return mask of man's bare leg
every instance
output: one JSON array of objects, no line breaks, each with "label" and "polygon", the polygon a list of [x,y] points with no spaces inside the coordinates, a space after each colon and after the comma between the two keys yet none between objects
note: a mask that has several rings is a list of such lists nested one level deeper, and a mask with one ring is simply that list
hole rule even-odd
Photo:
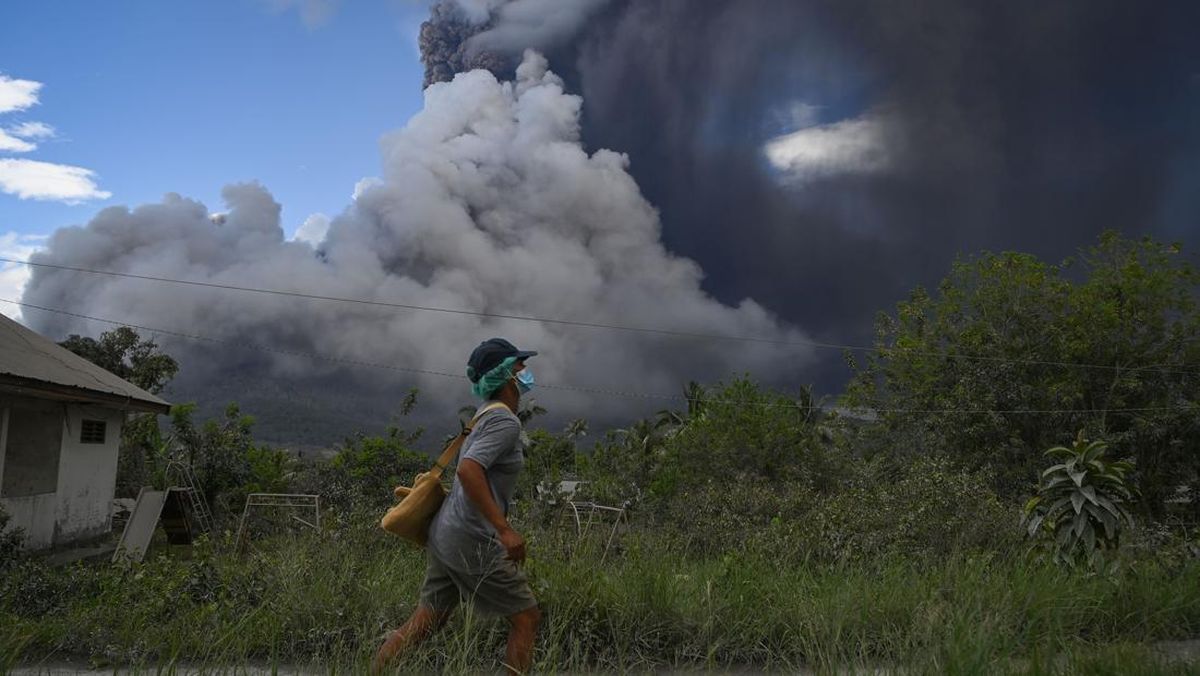
[{"label": "man's bare leg", "polygon": [[406,652],[424,640],[445,623],[449,616],[450,612],[439,612],[425,606],[418,606],[405,624],[391,634],[379,649],[371,665],[371,675],[378,676],[390,661],[402,653]]},{"label": "man's bare leg", "polygon": [[535,606],[529,609],[516,614],[509,617],[510,629],[507,646],[505,666],[511,674],[524,674],[528,672],[532,663],[532,657],[536,633],[541,620],[541,613],[539,607]]}]

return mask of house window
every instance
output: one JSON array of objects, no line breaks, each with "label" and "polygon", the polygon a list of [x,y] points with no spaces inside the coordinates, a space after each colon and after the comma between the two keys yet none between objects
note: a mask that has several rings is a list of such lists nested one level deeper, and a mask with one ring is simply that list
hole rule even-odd
[{"label": "house window", "polygon": [[64,423],[63,407],[59,404],[42,404],[30,401],[16,404],[11,407],[2,485],[0,489],[0,496],[9,498],[54,493],[56,489]]},{"label": "house window", "polygon": [[104,444],[106,432],[106,421],[86,419],[82,421],[82,425],[80,442],[83,444]]}]

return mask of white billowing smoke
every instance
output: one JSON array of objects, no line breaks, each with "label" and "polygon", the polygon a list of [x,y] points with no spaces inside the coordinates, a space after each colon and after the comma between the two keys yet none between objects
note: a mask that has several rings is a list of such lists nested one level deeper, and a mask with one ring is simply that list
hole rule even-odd
[{"label": "white billowing smoke", "polygon": [[306,242],[314,247],[319,247],[326,237],[331,221],[329,217],[320,213],[310,214],[297,230],[294,236],[295,240]]},{"label": "white billowing smoke", "polygon": [[528,48],[543,50],[557,46],[575,35],[587,19],[610,0],[455,0],[469,21],[478,24],[493,21],[492,26],[468,39],[467,49],[470,54],[484,51],[519,54]]},{"label": "white billowing smoke", "polygon": [[[87,226],[58,230],[36,261],[233,285],[501,314],[543,317],[700,333],[753,336],[771,341],[795,341],[803,338],[749,299],[731,308],[701,291],[702,270],[692,261],[670,255],[661,244],[659,218],[627,172],[627,157],[605,149],[587,155],[579,141],[580,97],[567,94],[540,54],[528,52],[513,82],[500,82],[486,70],[468,72],[426,89],[424,110],[382,141],[384,171],[379,179],[359,183],[353,203],[329,224],[315,223],[304,239],[285,240],[278,203],[257,183],[226,187],[227,212],[215,220],[203,204],[170,195],[160,204],[102,210]],[[542,354],[531,363],[541,383],[674,395],[687,379],[714,379],[747,372],[777,381],[794,376],[809,358],[806,349],[766,342],[736,342],[635,333],[205,289],[39,268],[26,288],[25,302],[146,325],[349,359],[463,374],[468,353],[482,340],[498,334]],[[467,380],[350,367],[267,353],[272,372],[285,378],[341,378],[344,388],[373,379],[401,393],[414,384],[439,405],[456,406],[469,399]],[[671,404],[545,389],[538,398],[556,414],[593,418],[659,409]],[[29,312],[30,320],[47,333],[98,332],[76,320]],[[239,350],[223,349],[212,358],[233,360]]]},{"label": "white billowing smoke", "polygon": [[473,25],[480,25],[488,22],[492,16],[493,12],[511,0],[451,0],[455,6],[459,9],[463,17]]}]

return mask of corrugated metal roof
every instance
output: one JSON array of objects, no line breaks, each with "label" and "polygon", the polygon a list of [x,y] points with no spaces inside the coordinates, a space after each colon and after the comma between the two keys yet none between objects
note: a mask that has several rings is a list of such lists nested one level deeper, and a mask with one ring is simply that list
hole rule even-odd
[{"label": "corrugated metal roof", "polygon": [[34,390],[45,390],[46,396],[105,402],[118,408],[164,412],[171,406],[167,402],[77,355],[7,317],[0,314],[0,378],[10,387]]}]

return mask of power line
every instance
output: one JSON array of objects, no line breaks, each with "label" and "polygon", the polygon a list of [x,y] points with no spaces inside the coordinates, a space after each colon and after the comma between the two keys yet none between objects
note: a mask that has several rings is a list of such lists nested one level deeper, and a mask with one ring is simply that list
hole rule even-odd
[{"label": "power line", "polygon": [[[532,316],[467,310],[315,294],[293,291],[260,288],[103,270],[0,257],[0,262],[30,266],[213,289],[263,294],[322,301],[347,303],[368,306],[517,321],[523,321],[579,328],[613,330],[693,339],[743,342],[846,351],[882,353],[900,348],[884,348],[808,340],[786,340],[747,336],[702,333],[647,327],[643,327]],[[952,354],[944,351],[906,350],[910,354],[998,364],[1020,364],[1101,370],[1113,372],[1152,372],[1170,375],[1200,376],[1200,371],[1177,369],[1164,366],[1128,366],[1000,357],[986,355]]]},{"label": "power line", "polygon": [[[433,370],[399,366],[274,347],[227,338],[221,338],[140,325],[7,299],[0,297],[0,301],[21,307],[119,326],[123,326],[196,341],[232,345],[239,348],[315,359],[356,366],[460,379],[466,379],[465,375]],[[1142,407],[1136,408],[1092,409],[941,409],[873,408],[871,413],[944,414],[1087,414],[1157,412],[1186,410],[1180,407]],[[648,400],[691,401],[687,396],[621,391],[563,385],[539,384],[539,388],[595,395],[610,396]],[[704,399],[705,403],[755,406],[763,408],[793,408],[799,410],[822,410],[820,404],[805,405],[794,402],[767,402],[721,399]]]},{"label": "power line", "polygon": [[755,337],[697,333],[648,327],[639,327],[543,317],[468,310],[315,294],[284,290],[249,287],[227,284],[170,278],[37,262],[0,257],[0,262],[119,277],[216,289],[284,296],[312,300],[339,302],[370,306],[519,321],[524,321],[584,328],[616,330],[657,334],[679,337],[788,345],[822,345],[826,347],[848,348],[840,345],[814,343],[809,341],[790,341]]}]

